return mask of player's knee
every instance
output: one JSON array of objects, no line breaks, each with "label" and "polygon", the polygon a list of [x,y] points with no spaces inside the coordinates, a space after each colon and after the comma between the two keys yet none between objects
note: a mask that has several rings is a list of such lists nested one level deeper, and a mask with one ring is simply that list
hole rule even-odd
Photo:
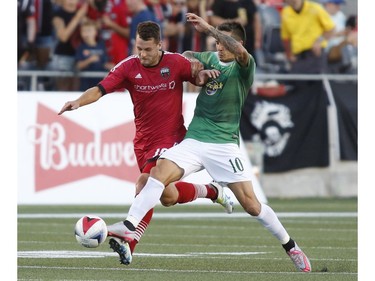
[{"label": "player's knee", "polygon": [[261,210],[261,206],[259,202],[256,200],[248,200],[244,208],[246,212],[252,216],[257,216],[259,215]]},{"label": "player's knee", "polygon": [[175,205],[175,203],[173,199],[169,197],[163,197],[163,195],[160,199],[161,204],[165,207],[169,207]]}]

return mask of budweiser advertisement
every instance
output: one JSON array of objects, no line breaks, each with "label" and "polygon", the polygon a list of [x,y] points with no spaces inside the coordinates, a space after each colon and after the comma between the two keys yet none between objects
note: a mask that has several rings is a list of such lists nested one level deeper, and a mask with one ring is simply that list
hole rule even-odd
[{"label": "budweiser advertisement", "polygon": [[[134,125],[133,107],[128,93],[114,93],[105,96],[97,102],[73,111],[67,112],[62,115],[57,114],[66,101],[75,99],[82,93],[44,92],[18,92],[18,204],[131,204],[134,198],[135,192],[134,185],[139,173],[133,150]],[[185,93],[184,98],[184,115],[187,126],[193,115],[197,95],[192,93]],[[212,180],[205,170],[185,178],[186,182],[207,183]],[[266,198],[255,175],[253,180],[256,193],[262,202],[266,202]],[[211,203],[209,200],[199,199],[195,203]]]}]

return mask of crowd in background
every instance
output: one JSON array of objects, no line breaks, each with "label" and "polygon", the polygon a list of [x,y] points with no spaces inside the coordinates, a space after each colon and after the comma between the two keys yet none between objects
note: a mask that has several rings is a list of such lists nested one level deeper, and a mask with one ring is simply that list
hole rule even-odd
[{"label": "crowd in background", "polygon": [[[153,20],[160,24],[163,34],[163,49],[172,52],[182,52],[186,50],[202,51],[215,49],[215,41],[195,31],[194,27],[186,23],[185,16],[186,12],[193,12],[207,20],[215,27],[228,19],[238,21],[245,27],[247,39],[244,43],[248,51],[255,57],[259,72],[270,73],[356,73],[357,41],[357,15],[345,15],[340,7],[345,4],[345,0],[161,0],[18,0],[18,70],[76,71],[107,71],[128,56],[135,53],[134,44],[137,23],[147,20]],[[61,76],[57,77],[38,77],[39,90],[71,91],[84,90],[100,81],[100,77]],[[309,13],[301,13],[301,8],[316,10],[319,17],[309,18]],[[29,85],[27,81],[19,78],[18,90],[28,90]],[[321,60],[316,60],[316,56],[320,56]]]}]

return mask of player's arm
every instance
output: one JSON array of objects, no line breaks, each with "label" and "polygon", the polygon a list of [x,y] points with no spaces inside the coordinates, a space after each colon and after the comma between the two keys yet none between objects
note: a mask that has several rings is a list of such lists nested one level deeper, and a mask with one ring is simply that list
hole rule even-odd
[{"label": "player's arm", "polygon": [[247,66],[249,59],[250,54],[249,54],[244,46],[242,41],[238,41],[231,37],[221,32],[198,16],[192,13],[187,13],[187,21],[192,23],[196,29],[196,30],[200,32],[204,32],[209,35],[213,37],[220,43],[230,52],[234,54],[236,59],[241,66]]},{"label": "player's arm", "polygon": [[58,114],[59,115],[60,115],[66,111],[69,111],[77,109],[82,106],[95,102],[101,98],[102,96],[102,92],[98,86],[96,86],[86,90],[78,99],[71,101],[66,102]]},{"label": "player's arm", "polygon": [[219,70],[213,69],[203,69],[203,64],[194,56],[194,52],[190,51],[185,51],[182,55],[187,58],[191,61],[192,77],[195,77],[195,79],[191,81],[190,82],[197,86],[201,86],[205,85],[210,78],[214,78],[213,79],[217,78],[220,74]]}]

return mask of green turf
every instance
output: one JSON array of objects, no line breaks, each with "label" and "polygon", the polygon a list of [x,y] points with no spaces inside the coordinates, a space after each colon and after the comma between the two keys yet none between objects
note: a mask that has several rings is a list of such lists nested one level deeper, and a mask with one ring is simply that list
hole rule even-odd
[{"label": "green turf", "polygon": [[[296,272],[292,263],[275,238],[262,227],[253,217],[232,217],[228,215],[223,218],[184,218],[179,220],[174,218],[154,218],[145,235],[136,249],[132,264],[128,266],[121,265],[116,255],[111,251],[106,243],[95,249],[88,249],[78,245],[72,232],[78,217],[64,218],[55,217],[45,218],[18,218],[18,280],[153,280],[203,280],[255,280],[259,281],[308,280],[358,280],[357,239],[357,217],[291,217],[285,216],[280,219],[291,235],[309,256],[314,270],[308,274]],[[270,200],[270,204],[277,213],[290,212],[302,212],[357,213],[357,199],[306,199]],[[113,213],[125,213],[129,206],[18,206],[18,214],[63,214],[67,213],[90,214],[101,213],[108,224],[116,222],[120,219],[109,216]],[[181,205],[169,208],[159,207],[155,208],[155,214],[178,213],[223,212],[218,205]],[[77,254],[88,254],[88,257],[73,257]],[[243,212],[238,205],[235,213]],[[57,253],[65,257],[56,257]]]}]

